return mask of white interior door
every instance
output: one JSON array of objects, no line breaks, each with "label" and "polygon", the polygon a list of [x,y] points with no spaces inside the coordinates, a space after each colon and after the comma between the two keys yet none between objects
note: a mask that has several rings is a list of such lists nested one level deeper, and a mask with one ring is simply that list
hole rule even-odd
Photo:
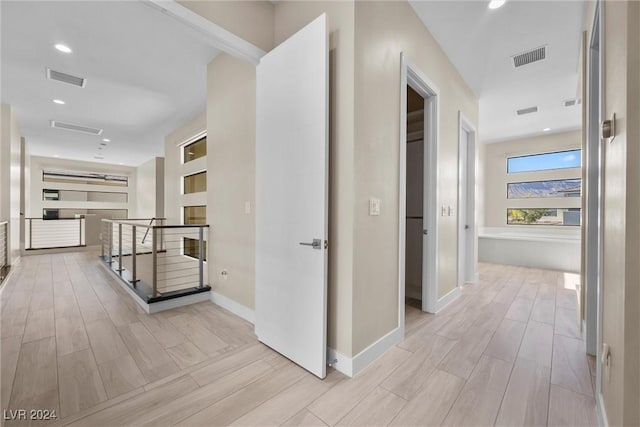
[{"label": "white interior door", "polygon": [[326,16],[322,15],[262,58],[256,72],[256,206],[255,331],[259,340],[319,377],[324,378],[326,373],[327,275],[328,199],[328,37]]}]

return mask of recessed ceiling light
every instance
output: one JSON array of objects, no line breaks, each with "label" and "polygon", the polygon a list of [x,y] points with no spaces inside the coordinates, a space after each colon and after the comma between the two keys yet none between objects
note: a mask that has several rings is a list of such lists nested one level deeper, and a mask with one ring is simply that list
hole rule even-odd
[{"label": "recessed ceiling light", "polygon": [[57,104],[62,105],[66,104],[65,101],[58,99],[54,99],[53,102]]},{"label": "recessed ceiling light", "polygon": [[105,138],[101,140],[105,142],[110,142],[110,139],[106,138]]},{"label": "recessed ceiling light", "polygon": [[124,165],[124,163],[120,162],[119,165]]},{"label": "recessed ceiling light", "polygon": [[551,128],[545,128],[544,127],[543,132],[547,132],[551,130]]},{"label": "recessed ceiling light", "polygon": [[64,53],[72,53],[72,50],[67,46],[63,44],[56,44],[54,47],[58,50]]},{"label": "recessed ceiling light", "polygon": [[488,5],[489,9],[496,9],[504,5],[506,1],[507,0],[491,0]]},{"label": "recessed ceiling light", "polygon": [[56,154],[52,156],[55,158],[58,158],[60,156]]}]

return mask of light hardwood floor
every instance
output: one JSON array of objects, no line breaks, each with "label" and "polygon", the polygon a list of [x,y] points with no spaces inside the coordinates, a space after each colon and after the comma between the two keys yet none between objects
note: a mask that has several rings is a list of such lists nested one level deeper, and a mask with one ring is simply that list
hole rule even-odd
[{"label": "light hardwood floor", "polygon": [[94,252],[25,256],[1,294],[1,400],[3,409],[54,409],[59,418],[50,422],[3,420],[3,425],[63,425],[88,426],[149,425],[310,425],[597,425],[594,396],[594,361],[586,356],[576,317],[576,275],[517,267],[486,264],[480,265],[480,283],[463,287],[461,296],[435,316],[406,305],[406,338],[350,380],[332,369],[323,382],[256,341],[251,324],[208,302],[147,316],[119,286],[114,277],[100,265]]}]

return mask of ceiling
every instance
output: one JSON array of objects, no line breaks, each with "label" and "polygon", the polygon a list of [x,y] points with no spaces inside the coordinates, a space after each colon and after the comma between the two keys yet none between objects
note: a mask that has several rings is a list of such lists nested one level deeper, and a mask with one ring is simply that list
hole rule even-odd
[{"label": "ceiling", "polygon": [[[581,124],[581,106],[564,107],[564,101],[578,97],[578,62],[585,5],[585,1],[542,1],[508,0],[504,6],[494,10],[488,8],[489,0],[459,1],[414,1],[411,5],[465,80],[478,97],[480,110],[479,127],[480,140],[487,143],[541,134],[546,127],[553,133],[579,128]],[[546,45],[546,59],[515,68],[511,56]],[[538,106],[538,112],[520,116],[515,111],[533,106]]]},{"label": "ceiling", "polygon": [[[163,156],[165,136],[204,110],[206,105],[206,65],[220,52],[208,44],[190,28],[139,1],[1,1],[1,101],[12,106],[22,133],[27,141],[31,154],[35,155],[136,166],[155,156]],[[82,88],[46,79],[46,67],[88,79],[86,85]],[[105,130],[100,136],[51,128],[51,119]],[[53,48],[58,42],[69,46],[73,52],[66,55]],[[53,99],[64,100],[66,105],[53,104]],[[103,138],[111,139],[100,149]]]}]

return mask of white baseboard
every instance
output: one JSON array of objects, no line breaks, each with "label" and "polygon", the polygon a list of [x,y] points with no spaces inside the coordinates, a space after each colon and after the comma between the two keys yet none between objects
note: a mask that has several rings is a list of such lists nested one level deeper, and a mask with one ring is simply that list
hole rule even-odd
[{"label": "white baseboard", "polygon": [[392,347],[402,341],[403,337],[403,331],[399,326],[372,344],[352,358],[346,356],[329,347],[327,350],[328,359],[332,367],[349,377],[353,377],[377,358],[383,354]]},{"label": "white baseboard", "polygon": [[211,301],[215,304],[225,309],[249,322],[252,324],[255,324],[255,314],[253,310],[237,302],[232,299],[212,290],[211,292]]},{"label": "white baseboard", "polygon": [[438,299],[436,309],[435,311],[436,313],[443,309],[446,306],[455,300],[460,294],[460,288],[456,287],[444,296],[442,298]]},{"label": "white baseboard", "polygon": [[597,414],[599,418],[600,424],[601,426],[608,427],[609,425],[603,400],[602,395],[602,393],[597,393],[596,404],[597,410]]}]

